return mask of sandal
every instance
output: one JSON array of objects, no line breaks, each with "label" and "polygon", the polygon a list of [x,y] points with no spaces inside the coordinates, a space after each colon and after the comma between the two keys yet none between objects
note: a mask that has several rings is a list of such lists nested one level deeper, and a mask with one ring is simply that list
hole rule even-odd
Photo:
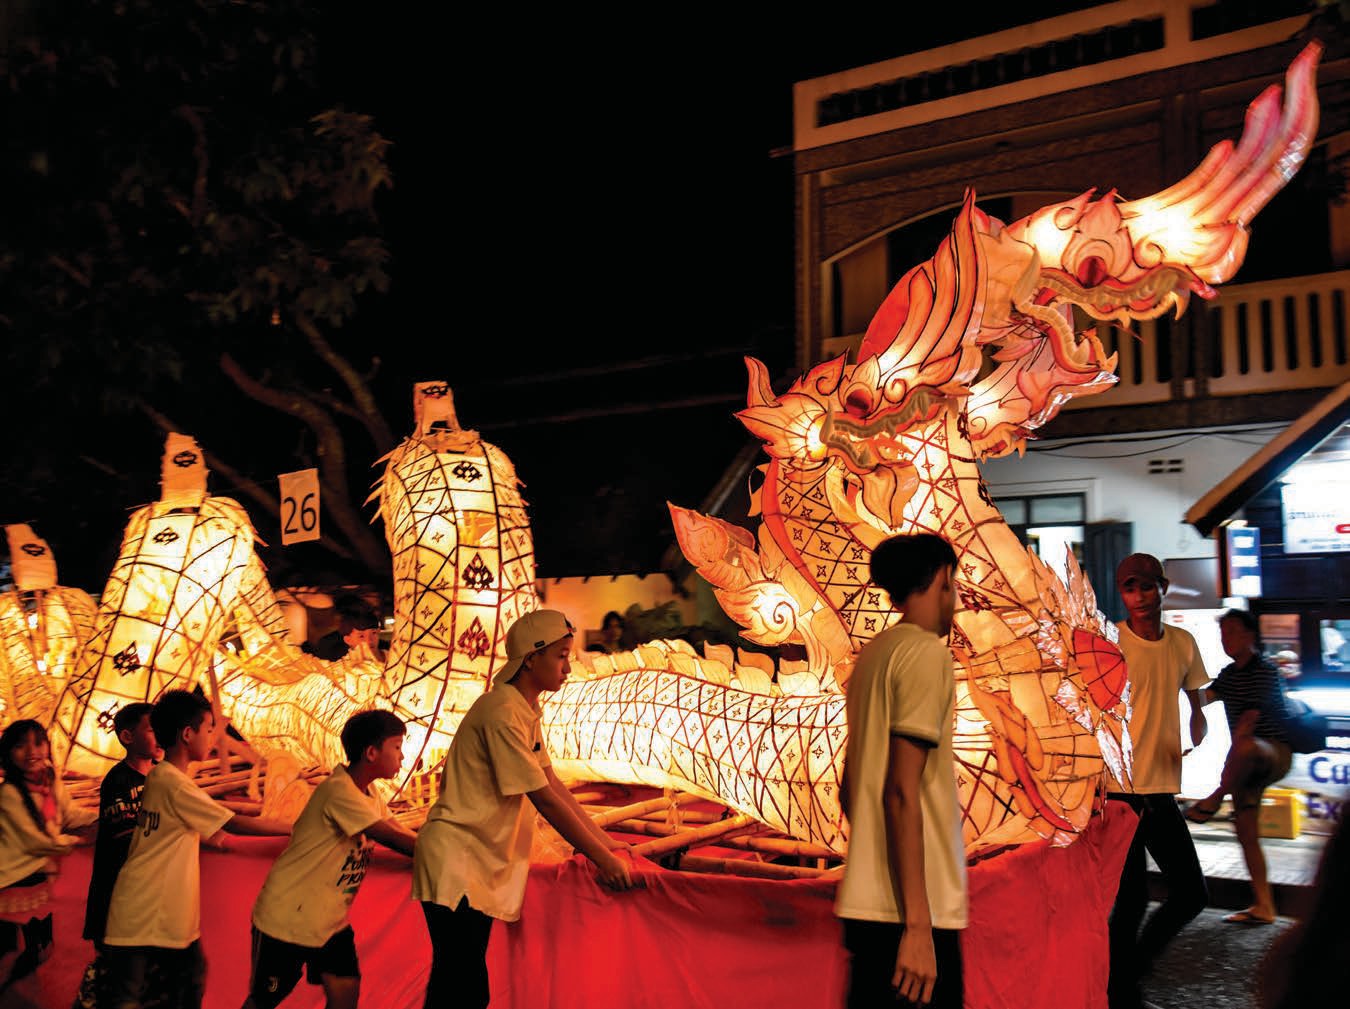
[{"label": "sandal", "polygon": [[1268,925],[1274,923],[1274,917],[1263,917],[1256,914],[1250,909],[1245,909],[1222,917],[1224,922],[1248,925]]},{"label": "sandal", "polygon": [[1208,823],[1219,811],[1221,804],[1211,808],[1203,805],[1203,800],[1199,800],[1186,808],[1183,814],[1188,821],[1199,824]]}]

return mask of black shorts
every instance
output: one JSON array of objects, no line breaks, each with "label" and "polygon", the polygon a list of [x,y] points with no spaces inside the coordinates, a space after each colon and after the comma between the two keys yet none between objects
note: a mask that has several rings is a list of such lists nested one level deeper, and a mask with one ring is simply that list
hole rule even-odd
[{"label": "black shorts", "polygon": [[307,947],[283,941],[260,931],[254,926],[252,930],[252,958],[250,994],[257,1009],[273,1009],[291,993],[300,978],[302,968],[307,968],[307,979],[310,984],[321,985],[321,974],[345,978],[359,978],[360,974],[353,929],[349,926],[336,933],[321,947]]}]

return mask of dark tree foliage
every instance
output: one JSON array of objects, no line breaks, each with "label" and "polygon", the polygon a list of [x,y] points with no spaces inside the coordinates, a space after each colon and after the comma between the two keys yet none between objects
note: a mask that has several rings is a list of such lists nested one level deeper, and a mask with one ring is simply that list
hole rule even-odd
[{"label": "dark tree foliage", "polygon": [[[373,573],[387,568],[387,554],[356,505],[367,479],[366,463],[390,448],[394,440],[371,391],[377,360],[360,359],[351,326],[360,305],[388,286],[388,253],[376,211],[378,195],[391,185],[386,144],[370,117],[346,109],[320,76],[318,5],[299,0],[46,0],[0,22],[0,121],[5,125],[0,161],[0,323],[13,411],[42,432],[40,440],[4,452],[5,521],[25,520],[54,506],[58,521],[74,509],[34,469],[84,466],[86,486],[126,502],[125,440],[146,446],[135,484],[153,498],[159,430],[174,428],[195,434],[215,463],[218,488],[274,512],[271,476],[279,469],[318,465],[325,494],[326,547]],[[260,444],[257,423],[239,424],[240,415],[266,409],[282,414]]]}]

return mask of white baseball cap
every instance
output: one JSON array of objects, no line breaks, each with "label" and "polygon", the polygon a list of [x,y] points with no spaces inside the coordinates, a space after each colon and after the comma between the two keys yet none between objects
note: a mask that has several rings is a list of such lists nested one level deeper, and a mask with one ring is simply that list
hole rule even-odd
[{"label": "white baseball cap", "polygon": [[527,656],[574,633],[575,629],[564,614],[557,610],[539,609],[521,616],[508,629],[506,639],[507,661],[493,676],[494,687],[510,681],[518,671]]}]

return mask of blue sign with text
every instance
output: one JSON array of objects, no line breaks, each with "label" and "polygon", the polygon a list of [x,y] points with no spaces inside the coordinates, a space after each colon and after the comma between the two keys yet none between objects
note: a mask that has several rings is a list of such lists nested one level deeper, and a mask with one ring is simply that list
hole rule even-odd
[{"label": "blue sign with text", "polygon": [[1254,527],[1230,526],[1225,529],[1225,570],[1226,576],[1225,595],[1248,598],[1260,597],[1262,593],[1260,543],[1259,529]]}]

